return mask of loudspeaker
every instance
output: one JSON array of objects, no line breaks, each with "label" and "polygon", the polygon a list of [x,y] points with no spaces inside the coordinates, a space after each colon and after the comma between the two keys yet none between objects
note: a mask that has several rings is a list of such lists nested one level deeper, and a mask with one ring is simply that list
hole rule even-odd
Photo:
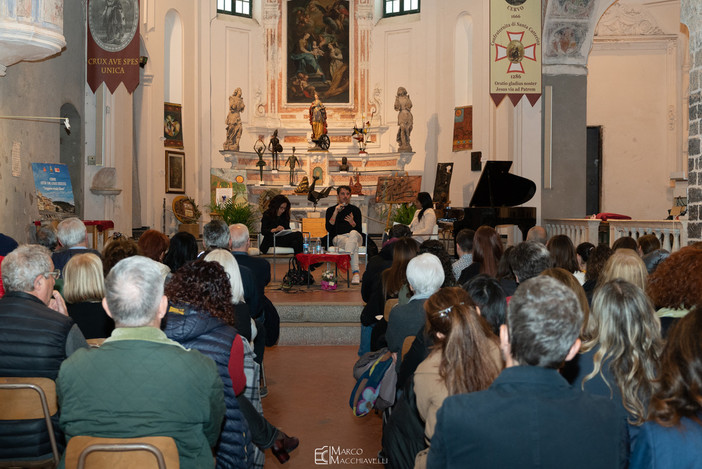
[{"label": "loudspeaker", "polygon": [[480,171],[482,170],[482,166],[481,161],[482,152],[478,151],[474,152],[471,152],[471,171]]}]

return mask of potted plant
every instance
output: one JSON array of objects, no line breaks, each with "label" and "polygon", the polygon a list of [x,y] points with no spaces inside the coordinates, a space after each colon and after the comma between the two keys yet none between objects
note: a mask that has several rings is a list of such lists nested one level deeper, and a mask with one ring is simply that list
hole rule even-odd
[{"label": "potted plant", "polygon": [[236,201],[233,197],[220,204],[211,204],[210,207],[212,218],[220,218],[228,225],[237,223],[241,223],[247,226],[250,233],[255,231],[254,226],[257,217],[256,208],[246,201]]},{"label": "potted plant", "polygon": [[410,225],[413,219],[416,210],[416,206],[412,203],[404,203],[399,205],[395,208],[392,221],[395,222],[406,225]]},{"label": "potted plant", "polygon": [[333,291],[337,289],[337,278],[334,272],[327,269],[322,275],[321,286],[323,290]]}]

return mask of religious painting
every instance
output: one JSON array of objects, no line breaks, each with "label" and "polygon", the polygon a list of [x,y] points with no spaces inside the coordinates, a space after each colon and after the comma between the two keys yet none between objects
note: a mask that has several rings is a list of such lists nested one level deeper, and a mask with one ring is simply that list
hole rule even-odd
[{"label": "religious painting", "polygon": [[166,151],[166,193],[185,193],[185,179],[184,162],[185,154],[180,152]]},{"label": "religious painting", "polygon": [[446,205],[450,202],[449,197],[449,193],[453,167],[453,163],[437,163],[437,171],[433,195],[433,200],[435,204]]},{"label": "religious painting", "polygon": [[469,150],[473,148],[472,135],[472,106],[455,107],[454,118],[453,148],[453,152],[465,150]]},{"label": "religious painting", "polygon": [[352,36],[350,32],[350,9],[349,0],[288,0],[287,4],[287,83],[286,90],[288,104],[308,104],[314,97],[315,91],[324,103],[350,103],[350,41]]},{"label": "religious painting", "polygon": [[166,147],[183,149],[182,119],[182,110],[180,104],[170,103],[166,102],[164,105],[164,144]]},{"label": "religious painting", "polygon": [[548,28],[544,36],[544,55],[548,57],[565,58],[572,58],[577,59],[582,58],[581,47],[587,34],[587,25],[575,23],[561,22],[553,22]]}]

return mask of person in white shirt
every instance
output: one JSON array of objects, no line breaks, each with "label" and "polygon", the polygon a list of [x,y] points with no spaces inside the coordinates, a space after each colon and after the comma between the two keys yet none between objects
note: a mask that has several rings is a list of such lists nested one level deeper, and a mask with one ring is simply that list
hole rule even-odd
[{"label": "person in white shirt", "polygon": [[410,226],[414,239],[421,243],[422,242],[429,239],[433,233],[434,227],[436,224],[436,215],[433,206],[433,202],[429,193],[425,192],[419,192],[416,199],[415,204],[417,208]]}]

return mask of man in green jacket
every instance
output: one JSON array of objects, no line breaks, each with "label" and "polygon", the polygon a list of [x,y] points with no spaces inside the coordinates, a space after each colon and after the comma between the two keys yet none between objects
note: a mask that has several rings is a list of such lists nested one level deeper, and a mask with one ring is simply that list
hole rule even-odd
[{"label": "man in green jacket", "polygon": [[225,410],[222,381],[213,360],[194,350],[188,350],[168,338],[160,329],[160,323],[167,310],[168,300],[163,294],[163,280],[156,262],[136,255],[121,261],[112,269],[105,282],[106,294],[103,305],[108,315],[115,320],[116,329],[100,348],[79,350],[62,364],[57,381],[57,390],[61,410],[60,423],[67,440],[78,435],[119,438],[154,436],[169,436],[174,438],[179,452],[180,466],[184,468],[213,468],[214,461],[211,449],[218,439]]}]

